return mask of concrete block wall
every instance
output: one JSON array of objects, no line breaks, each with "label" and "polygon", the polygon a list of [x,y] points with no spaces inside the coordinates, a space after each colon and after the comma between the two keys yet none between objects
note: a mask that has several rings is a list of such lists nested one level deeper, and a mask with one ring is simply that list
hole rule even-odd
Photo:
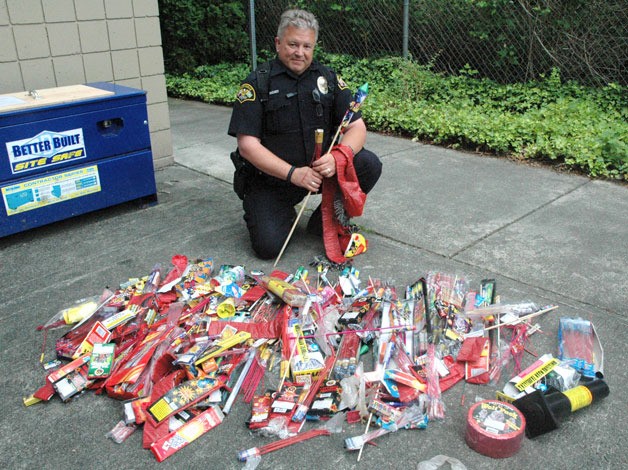
[{"label": "concrete block wall", "polygon": [[157,168],[174,162],[165,80],[158,7],[158,0],[0,0],[0,94],[101,81],[115,83],[145,90],[147,94],[148,114],[154,163]]}]

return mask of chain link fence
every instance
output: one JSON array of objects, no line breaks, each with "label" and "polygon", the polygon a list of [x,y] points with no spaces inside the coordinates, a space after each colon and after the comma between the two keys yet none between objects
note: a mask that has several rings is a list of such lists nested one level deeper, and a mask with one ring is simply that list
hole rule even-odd
[{"label": "chain link fence", "polygon": [[406,56],[431,67],[432,71],[455,74],[466,67],[477,71],[479,76],[505,83],[529,81],[558,68],[563,80],[574,80],[583,84],[596,86],[614,82],[627,86],[628,50],[628,8],[626,0],[322,0],[316,1],[244,0],[248,13],[254,12],[254,39],[251,45],[251,55],[274,51],[273,42],[281,12],[290,7],[304,8],[316,14],[320,24],[319,47],[330,53],[348,54],[361,58],[388,56]]}]

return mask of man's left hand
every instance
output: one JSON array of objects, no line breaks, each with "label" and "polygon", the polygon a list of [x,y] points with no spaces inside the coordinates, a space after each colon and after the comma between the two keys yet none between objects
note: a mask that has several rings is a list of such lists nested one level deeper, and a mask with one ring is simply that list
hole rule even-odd
[{"label": "man's left hand", "polygon": [[312,163],[312,168],[324,178],[330,178],[336,174],[336,163],[334,157],[330,153],[326,153],[328,154],[323,155]]}]

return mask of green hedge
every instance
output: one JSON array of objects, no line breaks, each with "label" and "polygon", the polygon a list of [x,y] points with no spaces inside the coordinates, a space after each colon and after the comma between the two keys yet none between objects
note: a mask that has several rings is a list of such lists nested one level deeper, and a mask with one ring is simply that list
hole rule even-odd
[{"label": "green hedge", "polygon": [[[628,95],[626,88],[613,84],[600,88],[588,88],[575,83],[562,81],[558,70],[536,82],[503,85],[484,79],[475,78],[476,72],[467,68],[454,77],[434,73],[428,68],[400,58],[361,60],[346,56],[317,53],[318,57],[340,73],[350,86],[355,88],[365,82],[369,82],[370,94],[363,108],[363,116],[370,130],[407,136],[420,141],[457,148],[549,162],[592,176],[628,181]],[[245,63],[197,67],[192,73],[166,76],[170,96],[195,99],[211,103],[228,105],[233,102],[240,82],[250,71]]]},{"label": "green hedge", "polygon": [[248,54],[248,36],[243,26],[248,23],[242,1],[186,0],[159,0],[160,20],[165,69],[169,73],[179,74],[190,71],[203,64],[216,64],[227,61],[246,61]]}]

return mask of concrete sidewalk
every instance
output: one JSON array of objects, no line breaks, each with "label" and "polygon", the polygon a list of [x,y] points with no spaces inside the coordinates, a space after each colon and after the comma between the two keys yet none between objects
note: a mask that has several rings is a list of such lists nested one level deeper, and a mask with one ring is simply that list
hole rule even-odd
[{"label": "concrete sidewalk", "polygon": [[[556,304],[560,308],[538,319],[543,331],[530,339],[531,351],[556,354],[558,318],[566,315],[592,319],[605,351],[604,374],[611,390],[609,398],[573,414],[558,430],[532,440],[526,439],[516,456],[498,461],[478,454],[464,443],[467,410],[476,397],[493,398],[496,387],[458,384],[445,393],[446,420],[430,423],[426,431],[402,431],[377,439],[377,447],[367,445],[360,461],[343,449],[344,438],[362,433],[363,427],[354,425],[341,434],[320,438],[264,456],[259,468],[412,468],[440,453],[460,460],[469,468],[523,469],[528,468],[628,468],[627,373],[624,363],[627,328],[628,256],[628,194],[627,187],[539,168],[415,143],[409,140],[369,133],[367,147],[380,155],[384,164],[384,175],[369,196],[364,216],[353,221],[362,226],[369,241],[369,251],[354,260],[362,276],[392,281],[400,292],[428,271],[465,274],[474,286],[483,278],[495,278],[502,303],[534,302],[539,305]],[[0,467],[5,468],[146,468],[157,464],[151,453],[141,448],[141,432],[119,446],[104,436],[122,416],[120,402],[90,392],[67,404],[55,400],[25,408],[20,400],[41,386],[44,374],[38,362],[43,335],[34,329],[74,300],[99,293],[103,288],[149,272],[156,261],[168,266],[171,256],[180,252],[191,258],[212,256],[218,264],[237,264],[269,272],[273,262],[259,261],[250,249],[239,200],[231,189],[232,166],[228,156],[236,141],[225,134],[231,109],[201,103],[169,99],[176,164],[157,171],[159,204],[141,210],[132,202],[1,239],[0,343],[2,350],[0,377],[4,397],[0,422]],[[251,408],[239,401],[224,423],[161,464],[159,468],[243,468],[236,458],[237,451],[270,442],[250,434],[244,424]],[[322,241],[305,233],[306,213],[278,267],[290,272],[324,252]],[[51,360],[55,335],[52,331],[45,351]]]}]

